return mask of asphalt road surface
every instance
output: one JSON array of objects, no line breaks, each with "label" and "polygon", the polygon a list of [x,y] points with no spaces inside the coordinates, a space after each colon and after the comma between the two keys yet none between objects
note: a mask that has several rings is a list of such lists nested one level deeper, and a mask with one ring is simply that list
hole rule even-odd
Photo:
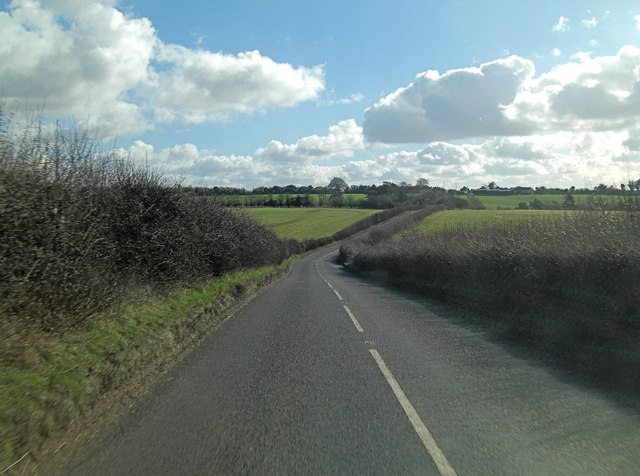
[{"label": "asphalt road surface", "polygon": [[585,475],[640,474],[640,416],[597,391],[511,347],[494,342],[481,327],[458,320],[452,310],[350,275],[334,263],[337,247],[319,251],[297,262],[289,276],[248,303],[170,370],[126,416],[76,452],[59,471],[65,474],[334,474]]}]

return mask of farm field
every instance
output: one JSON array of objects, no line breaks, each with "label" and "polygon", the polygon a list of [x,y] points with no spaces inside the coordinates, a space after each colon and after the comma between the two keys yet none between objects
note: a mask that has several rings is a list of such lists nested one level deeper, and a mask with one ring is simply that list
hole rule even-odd
[{"label": "farm field", "polygon": [[249,208],[241,210],[262,224],[270,228],[281,238],[293,238],[300,240],[318,238],[330,236],[357,221],[380,211],[374,210],[339,208]]},{"label": "farm field", "polygon": [[481,227],[487,225],[498,225],[508,223],[515,223],[527,221],[535,221],[552,220],[564,217],[566,213],[573,213],[561,210],[446,210],[432,214],[427,217],[414,229],[420,233],[427,234],[449,229]]},{"label": "farm field", "polygon": [[[536,199],[541,202],[542,202],[543,206],[561,206],[564,200],[564,195],[534,195],[529,195],[490,196],[476,195],[475,196],[488,210],[505,209],[516,209],[521,201],[529,205]],[[573,195],[576,206],[586,201],[587,195]]]}]

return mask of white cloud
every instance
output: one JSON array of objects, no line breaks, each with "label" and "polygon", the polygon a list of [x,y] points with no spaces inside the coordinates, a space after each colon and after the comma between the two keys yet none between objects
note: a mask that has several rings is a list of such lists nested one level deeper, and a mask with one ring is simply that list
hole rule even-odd
[{"label": "white cloud", "polygon": [[[117,10],[96,2],[84,2],[71,0],[51,2],[46,9],[39,2],[24,0],[13,0],[10,13],[0,12],[0,79],[2,99],[9,104],[28,102],[33,106],[42,107],[51,115],[73,116],[88,119],[89,123],[100,123],[105,135],[115,135],[126,132],[140,132],[150,127],[143,117],[141,107],[127,100],[127,92],[136,88],[148,78],[148,67],[156,40],[155,32],[148,19],[129,19]],[[63,16],[70,18],[70,26],[65,28],[59,20]]]},{"label": "white cloud", "polygon": [[634,18],[637,24],[638,25],[636,25],[639,30],[640,30],[640,13],[638,16],[637,14]]},{"label": "white cloud", "polygon": [[625,146],[631,151],[636,152],[640,152],[640,128],[629,129],[627,141],[626,139],[623,143],[624,147]]},{"label": "white cloud", "polygon": [[478,68],[467,68],[449,71],[442,75],[435,71],[429,71],[417,75],[413,83],[392,93],[365,111],[363,128],[367,141],[389,143],[422,142],[494,135],[521,134],[525,132],[517,122],[509,121],[501,110],[513,101],[525,81],[531,78],[535,68],[531,61],[515,56],[483,64]]},{"label": "white cloud", "polygon": [[261,157],[230,155],[217,155],[204,149],[198,149],[194,144],[182,144],[156,152],[153,151],[153,147],[137,140],[129,149],[120,151],[143,160],[147,158],[150,164],[160,167],[167,178],[182,181],[184,185],[197,185],[246,187],[251,188],[263,185],[282,185],[287,183],[304,184],[328,184],[331,178],[344,172],[342,166],[317,165],[309,163],[303,164],[295,164],[284,162],[277,163],[266,161]]},{"label": "white cloud", "polygon": [[505,114],[512,120],[536,130],[619,130],[636,123],[640,116],[640,48],[633,46],[625,46],[614,56],[607,56],[592,58],[586,55],[581,56],[579,62],[573,62],[561,65],[537,78],[528,80],[514,100],[505,110]]},{"label": "white cloud", "polygon": [[249,113],[270,108],[290,107],[309,100],[315,100],[324,88],[323,67],[294,67],[286,63],[278,63],[256,51],[231,55],[164,44],[148,19],[130,17],[115,8],[116,0],[13,0],[6,11],[0,11],[0,98],[9,107],[24,108],[25,104],[43,110],[44,117],[71,118],[84,121],[83,126],[99,126],[102,135],[111,137],[122,134],[138,133],[153,127],[149,117],[153,111],[156,120],[166,123],[175,121],[196,122],[223,119],[230,113]]},{"label": "white cloud", "polygon": [[[585,186],[591,182],[618,183],[627,179],[631,171],[640,170],[640,128],[629,132],[559,132],[541,135],[491,138],[477,144],[453,144],[445,142],[433,142],[417,151],[395,151],[367,158],[355,156],[345,162],[337,163],[277,160],[264,154],[268,148],[259,149],[252,156],[218,155],[190,144],[181,144],[155,153],[153,147],[140,141],[135,142],[126,152],[161,167],[169,177],[183,178],[185,184],[231,186],[252,188],[263,185],[305,184],[326,185],[334,175],[342,177],[350,184],[367,183],[380,183],[385,180],[414,182],[419,177],[427,177],[432,184],[464,185],[477,186],[494,180],[501,185]],[[306,141],[301,138],[292,148]],[[314,140],[327,140],[328,136]]]},{"label": "white cloud", "polygon": [[179,117],[188,122],[202,122],[219,118],[234,112],[249,113],[267,108],[290,107],[305,101],[316,99],[320,91],[324,90],[324,78],[321,66],[310,68],[295,68],[285,63],[276,63],[270,58],[262,56],[258,50],[231,55],[200,50],[191,50],[179,45],[161,45],[158,49],[157,60],[171,65],[169,70],[157,74],[156,84],[157,90],[156,104],[162,115],[170,110],[172,119]]},{"label": "white cloud", "polygon": [[557,23],[553,26],[552,31],[556,31],[563,32],[569,30],[569,19],[563,16],[560,16]]},{"label": "white cloud", "polygon": [[366,97],[361,93],[352,93],[349,97],[337,99],[330,99],[323,102],[323,104],[331,105],[340,104],[352,104],[362,102]]},{"label": "white cloud", "polygon": [[625,180],[631,170],[640,170],[640,151],[632,150],[640,141],[634,141],[624,132],[586,132],[582,133],[558,132],[559,133],[521,137],[492,138],[480,144],[455,144],[435,142],[416,152],[399,151],[387,154],[365,164],[352,164],[352,170],[358,170],[358,166],[375,168],[378,174],[397,180],[410,181],[418,176],[427,177],[431,183],[465,184],[475,186],[494,180],[503,185],[513,186],[518,185],[585,186],[593,177],[597,182],[618,183]]},{"label": "white cloud", "polygon": [[634,124],[640,119],[640,48],[625,45],[616,55],[591,58],[590,52],[572,55],[573,60],[535,78],[533,62],[516,56],[484,64],[479,68],[468,68],[449,71],[442,75],[434,70],[419,74],[413,83],[387,96],[365,111],[363,129],[366,139],[370,142],[400,143],[437,141],[478,137],[523,135],[542,131],[583,130],[621,130]]},{"label": "white cloud", "polygon": [[283,144],[278,141],[272,141],[265,147],[257,149],[252,156],[219,155],[190,143],[176,145],[156,152],[152,146],[136,140],[128,150],[119,149],[119,152],[130,155],[162,169],[169,178],[185,179],[185,184],[206,184],[211,185],[253,187],[264,185],[281,185],[286,182],[300,184],[327,184],[332,177],[345,175],[345,165],[327,165],[326,160],[333,158],[350,158],[357,151],[366,148],[361,128],[351,118],[332,126],[326,136],[313,135],[299,139],[295,144]]},{"label": "white cloud", "polygon": [[365,148],[365,143],[361,127],[356,124],[355,120],[351,119],[343,121],[330,127],[328,136],[313,135],[300,139],[294,144],[285,145],[273,139],[266,147],[260,148],[254,153],[254,157],[258,160],[270,163],[281,163],[310,164],[315,161],[328,159],[336,157],[351,157],[355,151]]},{"label": "white cloud", "polygon": [[581,22],[586,28],[591,29],[595,27],[596,27],[599,22],[596,18],[592,18],[590,19],[583,19]]},{"label": "white cloud", "polygon": [[557,48],[554,48],[551,53],[553,56],[557,57],[561,56],[562,52]]}]

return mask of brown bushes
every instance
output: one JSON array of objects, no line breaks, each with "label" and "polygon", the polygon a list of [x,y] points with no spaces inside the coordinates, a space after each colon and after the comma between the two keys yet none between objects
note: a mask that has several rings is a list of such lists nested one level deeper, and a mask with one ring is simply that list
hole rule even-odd
[{"label": "brown bushes", "polygon": [[566,219],[549,223],[523,223],[519,226],[509,224],[474,230],[452,230],[430,235],[409,235],[400,239],[377,242],[351,241],[344,244],[341,251],[342,260],[361,273],[384,273],[391,282],[435,298],[465,306],[505,326],[511,336],[579,363],[601,376],[626,382],[637,388],[640,381],[640,354],[637,350],[640,339],[640,222],[637,211],[600,213],[587,211],[566,215]]},{"label": "brown bushes", "polygon": [[16,325],[32,324],[51,330],[61,330],[132,293],[195,281],[236,269],[277,263],[290,254],[291,245],[278,239],[274,233],[245,216],[230,211],[211,201],[201,201],[166,182],[158,172],[127,157],[100,151],[87,135],[82,133],[64,134],[59,128],[51,135],[44,133],[39,122],[28,126],[19,134],[10,131],[7,122],[0,127],[0,312],[4,322]]}]

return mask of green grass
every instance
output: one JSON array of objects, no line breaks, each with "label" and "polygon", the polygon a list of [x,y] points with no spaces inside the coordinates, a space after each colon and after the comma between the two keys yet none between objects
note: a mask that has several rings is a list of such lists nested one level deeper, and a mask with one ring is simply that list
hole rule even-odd
[{"label": "green grass", "polygon": [[379,212],[379,210],[372,210],[337,208],[253,208],[242,210],[262,224],[270,228],[281,238],[293,238],[300,240],[327,237],[345,228],[358,220]]},{"label": "green grass", "polygon": [[498,225],[528,221],[551,220],[564,216],[567,212],[559,210],[445,210],[430,215],[421,222],[416,229],[419,233],[431,233],[441,231],[446,229],[469,228],[480,227],[490,225]]},{"label": "green grass", "polygon": [[145,302],[134,303],[115,309],[98,319],[87,320],[83,326],[62,334],[33,331],[14,332],[3,327],[0,355],[0,472],[27,453],[32,455],[20,464],[33,464],[33,456],[41,453],[43,443],[51,436],[61,435],[74,419],[88,410],[107,392],[120,387],[137,378],[142,379],[164,362],[168,362],[222,320],[230,308],[263,285],[283,274],[293,258],[281,265],[237,272]]},{"label": "green grass", "polygon": [[[536,199],[545,204],[553,206],[561,206],[564,200],[564,195],[521,195],[499,196],[487,196],[477,195],[476,197],[488,210],[503,209],[516,209],[521,201],[529,205]],[[574,195],[575,205],[586,202],[586,195]]]}]

